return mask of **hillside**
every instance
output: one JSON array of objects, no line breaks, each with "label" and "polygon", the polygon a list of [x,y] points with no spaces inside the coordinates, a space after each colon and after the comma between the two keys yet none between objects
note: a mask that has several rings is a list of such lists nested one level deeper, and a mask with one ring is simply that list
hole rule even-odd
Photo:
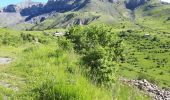
[{"label": "hillside", "polygon": [[169,13],[170,9],[170,4],[162,3],[153,2],[149,3],[145,5],[142,6],[136,10],[136,19],[137,23],[144,27],[148,27],[155,30],[164,30],[164,31],[170,28],[170,19],[169,21],[170,11]]},{"label": "hillside", "polygon": [[[5,29],[0,29],[0,58],[6,57],[11,58],[11,64],[0,64],[0,99],[10,98],[21,99],[31,99],[35,100],[40,99],[56,99],[69,100],[72,98],[75,100],[93,100],[94,98],[98,100],[110,100],[113,98],[125,99],[130,98],[135,99],[142,99],[149,100],[149,97],[145,95],[142,91],[137,90],[137,89],[124,84],[118,81],[114,91],[114,96],[112,96],[112,89],[98,85],[92,80],[96,77],[90,78],[88,70],[85,69],[86,66],[81,64],[81,56],[79,53],[75,53],[72,47],[72,43],[64,37],[55,37],[47,30],[48,35],[40,31],[17,31]],[[129,94],[129,90],[132,94]]]},{"label": "hillside", "polygon": [[46,3],[34,2],[30,0],[27,0],[16,5],[12,4],[0,10],[0,100],[9,100],[13,99],[20,100],[99,100],[169,100],[170,96],[170,4],[168,3],[157,0],[50,0]]}]

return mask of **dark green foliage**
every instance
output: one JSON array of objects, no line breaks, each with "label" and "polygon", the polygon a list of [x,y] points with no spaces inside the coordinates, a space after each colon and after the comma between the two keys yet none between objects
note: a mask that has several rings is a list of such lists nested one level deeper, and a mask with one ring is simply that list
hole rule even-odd
[{"label": "dark green foliage", "polygon": [[76,51],[84,55],[82,59],[85,66],[86,65],[89,70],[89,73],[93,81],[94,79],[97,83],[105,85],[112,84],[115,79],[115,71],[116,73],[118,66],[118,62],[119,64],[120,60],[124,60],[123,57],[122,53],[123,51],[122,44],[122,40],[118,39],[116,35],[112,30],[110,27],[101,25],[102,26],[90,26],[82,27],[80,26],[71,28],[68,32],[69,34],[65,35],[74,43],[74,47]]},{"label": "dark green foliage", "polygon": [[6,45],[16,46],[17,45],[21,42],[21,39],[19,37],[12,34],[6,33],[2,34],[0,34],[0,38],[2,38],[1,43],[1,44]]},{"label": "dark green foliage", "polygon": [[64,38],[58,38],[58,42],[59,46],[60,47],[64,50],[66,50],[71,51],[73,47],[73,44],[70,42],[71,41]]},{"label": "dark green foliage", "polygon": [[72,42],[75,43],[75,49],[79,52],[85,53],[84,50],[84,48],[86,52],[87,51],[92,48],[95,48],[96,45],[101,45],[103,47],[110,47],[114,41],[115,40],[114,33],[113,31],[112,33],[112,29],[111,27],[103,26],[89,26],[85,27],[77,26],[79,27],[74,27],[70,29],[68,33],[69,33],[68,38],[71,39]]},{"label": "dark green foliage", "polygon": [[112,58],[106,50],[100,46],[99,46],[94,49],[95,50],[91,49],[83,58],[84,64],[85,64],[89,67],[90,71],[90,75],[93,80],[96,80],[98,83],[103,84],[112,84],[115,79],[115,75],[116,67],[118,67],[116,63],[112,60]]},{"label": "dark green foliage", "polygon": [[23,41],[26,42],[31,42],[44,43],[42,44],[47,43],[47,40],[43,39],[45,38],[41,38],[39,37],[38,39],[38,37],[28,33],[21,33],[21,35],[20,35]]},{"label": "dark green foliage", "polygon": [[22,36],[23,41],[28,41],[30,42],[36,39],[35,38],[33,35],[29,34],[27,34],[21,33],[21,38]]},{"label": "dark green foliage", "polygon": [[170,17],[169,16],[166,20],[166,21],[170,21]]}]

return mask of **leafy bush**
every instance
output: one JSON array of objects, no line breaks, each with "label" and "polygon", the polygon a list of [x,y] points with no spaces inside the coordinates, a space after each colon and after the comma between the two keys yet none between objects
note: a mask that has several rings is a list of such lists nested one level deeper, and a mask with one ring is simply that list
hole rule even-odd
[{"label": "leafy bush", "polygon": [[117,64],[113,61],[112,60],[109,55],[109,54],[105,49],[100,46],[98,48],[97,46],[95,50],[91,49],[83,58],[84,63],[88,66],[90,70],[91,78],[93,78],[94,81],[95,79],[98,83],[106,85],[112,84],[115,79],[115,69]]},{"label": "leafy bush", "polygon": [[101,25],[103,26],[88,26],[82,27],[80,26],[71,28],[68,32],[69,34],[65,35],[74,43],[74,47],[76,51],[83,55],[83,56],[82,60],[89,70],[90,75],[93,81],[94,80],[100,84],[108,85],[112,84],[115,78],[115,73],[117,70],[119,61],[123,60],[123,56],[122,54],[123,50],[122,45],[122,40],[118,38],[118,36],[113,32],[111,27],[105,26]]},{"label": "leafy bush", "polygon": [[64,50],[66,50],[71,51],[73,47],[72,43],[68,40],[64,38],[59,38],[58,45],[59,43],[59,47],[60,47]]}]

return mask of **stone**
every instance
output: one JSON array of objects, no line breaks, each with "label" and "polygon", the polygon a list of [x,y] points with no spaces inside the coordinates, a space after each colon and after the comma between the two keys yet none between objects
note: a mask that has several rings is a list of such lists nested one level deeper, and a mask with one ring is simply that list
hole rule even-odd
[{"label": "stone", "polygon": [[164,89],[160,89],[155,85],[147,81],[146,79],[142,80],[131,80],[123,79],[123,81],[129,84],[130,82],[130,84],[135,86],[142,90],[148,91],[147,92],[147,94],[155,100],[170,100],[170,90]]},{"label": "stone", "polygon": [[0,57],[0,65],[9,64],[12,60],[12,58]]}]

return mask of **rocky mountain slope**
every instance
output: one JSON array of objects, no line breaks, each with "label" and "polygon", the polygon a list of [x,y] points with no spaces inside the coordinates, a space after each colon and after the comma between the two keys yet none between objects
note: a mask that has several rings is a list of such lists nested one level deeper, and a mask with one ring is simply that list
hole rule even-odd
[{"label": "rocky mountain slope", "polygon": [[[100,23],[115,24],[130,23],[131,15],[131,11],[129,10],[134,10],[139,8],[139,6],[141,6],[145,5],[149,2],[157,1],[155,0],[150,0],[152,1],[146,0],[95,0],[50,0],[45,4],[40,3],[38,2],[34,2],[29,0],[16,5],[9,5],[0,10],[0,26],[5,27],[11,27],[17,29],[25,29],[40,30],[53,28],[64,27],[68,27],[74,25],[84,25],[92,23]],[[10,17],[12,18],[8,17],[5,16],[12,16]],[[7,21],[5,20],[10,20],[11,21]],[[161,2],[156,2],[159,3]]]},{"label": "rocky mountain slope", "polygon": [[133,10],[139,6],[144,4],[150,0],[127,0],[126,2],[125,0],[126,8]]}]

